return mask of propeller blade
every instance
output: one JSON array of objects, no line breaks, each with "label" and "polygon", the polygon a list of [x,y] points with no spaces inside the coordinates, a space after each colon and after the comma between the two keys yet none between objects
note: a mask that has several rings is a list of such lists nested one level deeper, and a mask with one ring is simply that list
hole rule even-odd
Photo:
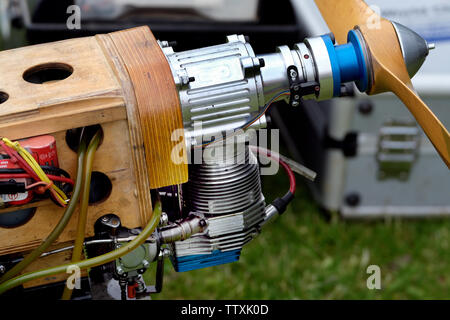
[{"label": "propeller blade", "polygon": [[420,65],[414,66],[409,72],[406,64],[401,42],[400,36],[392,22],[379,16],[362,0],[315,0],[317,5],[330,29],[334,33],[338,42],[342,44],[346,43],[348,31],[357,26],[363,36],[370,53],[373,73],[373,83],[368,93],[370,95],[386,92],[393,92],[406,106],[413,115],[438,152],[445,163],[450,168],[450,136],[448,131],[430,109],[417,94],[413,86],[410,78]]},{"label": "propeller blade", "polygon": [[334,34],[336,39],[339,44],[343,44],[347,43],[347,38],[348,32],[358,25],[372,24],[377,19],[381,19],[363,0],[314,0],[328,26]]},{"label": "propeller blade", "polygon": [[440,121],[416,93],[390,71],[386,69],[385,71],[386,81],[389,81],[391,90],[408,108],[424,131],[447,166],[450,170],[450,138],[449,133]]},{"label": "propeller blade", "polygon": [[448,167],[450,168],[450,137],[449,132],[429,108],[416,93],[413,86],[401,51],[396,32],[391,22],[385,19],[381,23],[381,28],[376,30],[370,28],[366,25],[358,26],[370,50],[374,77],[374,84],[369,93],[370,95],[389,91],[397,95],[413,115],[428,137]]}]

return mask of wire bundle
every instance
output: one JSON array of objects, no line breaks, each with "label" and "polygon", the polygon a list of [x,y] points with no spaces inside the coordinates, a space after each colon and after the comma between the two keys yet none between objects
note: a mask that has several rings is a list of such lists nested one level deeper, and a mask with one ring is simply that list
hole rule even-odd
[{"label": "wire bundle", "polygon": [[5,152],[6,152],[13,162],[20,166],[25,173],[4,174],[0,174],[0,178],[30,178],[36,181],[36,182],[26,188],[29,189],[35,189],[39,193],[43,193],[47,190],[49,190],[52,197],[57,203],[63,207],[67,207],[68,198],[64,191],[63,191],[54,183],[55,181],[69,183],[73,186],[74,182],[71,179],[59,177],[54,175],[47,175],[42,168],[28,151],[21,146],[19,142],[13,142],[5,137],[0,140],[0,145]]}]

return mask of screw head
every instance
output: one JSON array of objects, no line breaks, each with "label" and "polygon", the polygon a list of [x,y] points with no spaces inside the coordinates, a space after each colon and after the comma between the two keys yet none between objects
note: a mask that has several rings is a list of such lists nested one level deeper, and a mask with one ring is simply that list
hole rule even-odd
[{"label": "screw head", "polygon": [[119,226],[120,225],[120,221],[119,219],[114,217],[115,218],[112,218],[110,222],[111,222],[111,224],[115,226]]},{"label": "screw head", "polygon": [[290,73],[291,78],[295,80],[295,79],[297,76],[298,75],[296,71],[292,69],[291,68]]},{"label": "screw head", "polygon": [[118,266],[116,269],[117,274],[122,275],[124,275],[125,272],[124,271],[122,268],[123,267]]},{"label": "screw head", "polygon": [[368,115],[372,113],[374,108],[374,107],[371,101],[367,100],[362,102],[361,102],[358,107],[359,112],[364,115]]}]

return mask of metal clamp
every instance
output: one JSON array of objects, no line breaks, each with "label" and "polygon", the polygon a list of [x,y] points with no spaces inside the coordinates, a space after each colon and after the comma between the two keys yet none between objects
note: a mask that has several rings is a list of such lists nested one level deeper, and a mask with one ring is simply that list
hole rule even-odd
[{"label": "metal clamp", "polygon": [[299,72],[296,66],[292,65],[287,68],[287,74],[289,83],[290,95],[290,100],[289,104],[294,107],[299,106],[301,98],[308,95],[314,94],[318,96],[320,89],[320,84],[314,81],[310,82],[301,82],[299,75]]}]

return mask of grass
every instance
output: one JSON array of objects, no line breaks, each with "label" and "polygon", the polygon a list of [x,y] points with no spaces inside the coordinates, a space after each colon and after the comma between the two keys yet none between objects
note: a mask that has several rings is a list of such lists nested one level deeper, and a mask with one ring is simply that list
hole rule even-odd
[{"label": "grass", "polygon": [[[153,296],[153,299],[446,299],[450,298],[450,221],[445,219],[437,220],[412,220],[344,221],[340,219],[326,219],[314,203],[305,187],[300,186],[295,200],[285,214],[267,226],[257,238],[243,249],[240,261],[236,263],[182,273],[176,273],[170,264],[166,264],[163,293]],[[367,275],[366,268],[373,263],[381,267],[381,290],[369,290],[366,285]],[[269,202],[280,193],[278,186],[286,184],[285,178],[281,176],[265,178],[264,188]]]}]

